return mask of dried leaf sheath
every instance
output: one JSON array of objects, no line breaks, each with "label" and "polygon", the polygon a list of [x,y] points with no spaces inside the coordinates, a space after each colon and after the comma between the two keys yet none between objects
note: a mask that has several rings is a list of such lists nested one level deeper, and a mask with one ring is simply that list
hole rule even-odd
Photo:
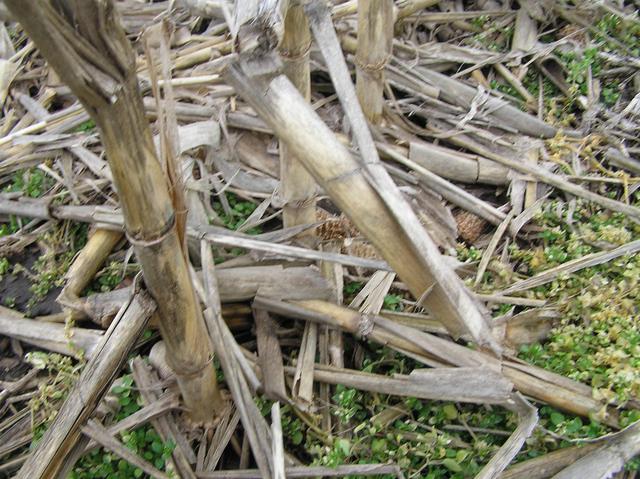
[{"label": "dried leaf sheath", "polygon": [[[196,300],[175,226],[175,215],[166,186],[166,180],[156,155],[137,84],[134,55],[110,0],[73,1],[57,2],[65,8],[57,11],[49,2],[13,0],[6,4],[51,65],[81,101],[99,128],[122,207],[127,233],[142,267],[147,286],[158,303],[161,332],[167,343],[169,363],[176,373],[186,404],[195,420],[212,419],[218,398],[215,372],[210,363],[211,353],[201,312]],[[74,27],[64,14],[72,14]]]}]

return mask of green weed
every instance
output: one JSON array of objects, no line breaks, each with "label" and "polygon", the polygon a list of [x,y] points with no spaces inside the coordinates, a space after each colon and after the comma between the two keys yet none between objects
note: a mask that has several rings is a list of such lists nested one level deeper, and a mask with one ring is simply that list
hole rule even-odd
[{"label": "green weed", "polygon": [[401,311],[403,307],[402,302],[403,297],[399,295],[395,294],[387,294],[383,301],[383,308],[388,310],[397,311]]},{"label": "green weed", "polygon": [[[550,283],[533,289],[528,295],[546,300],[560,309],[562,317],[561,324],[553,330],[547,342],[521,347],[520,356],[530,362],[591,385],[596,396],[606,400],[625,401],[640,394],[640,330],[637,323],[640,294],[637,287],[640,280],[640,254],[619,258],[602,265],[582,270],[574,274],[561,276]],[[640,234],[640,228],[622,215],[590,208],[581,203],[574,216],[578,228],[572,228],[555,214],[558,205],[551,204],[538,218],[539,224],[547,229],[541,234],[546,246],[536,250],[522,250],[513,245],[510,251],[512,259],[518,262],[518,270],[530,276],[567,261],[599,250],[593,244],[599,242],[615,246],[628,242]]]},{"label": "green weed", "polygon": [[38,384],[38,392],[30,401],[30,407],[33,418],[42,415],[44,422],[35,429],[33,447],[49,425],[55,418],[61,405],[76,381],[82,367],[82,363],[74,363],[72,359],[66,356],[55,353],[46,353],[38,351],[26,353],[26,360],[35,368],[47,372],[47,380]]},{"label": "green weed", "polygon": [[[226,193],[226,197],[231,208],[231,213],[227,214],[224,210],[221,203],[216,201],[213,206],[215,211],[223,222],[226,227],[232,230],[235,230],[242,225],[253,212],[256,209],[257,205],[249,201],[242,200],[236,195],[232,193]],[[252,227],[245,231],[246,234],[259,234],[262,232],[262,228],[258,226],[256,227]]]},{"label": "green weed", "polygon": [[28,303],[28,309],[30,309],[45,298],[51,289],[64,285],[64,277],[70,265],[74,255],[73,251],[68,251],[61,254],[47,253],[40,256],[33,265],[34,279],[29,291],[33,294]]},{"label": "green weed", "polygon": [[96,126],[95,122],[91,119],[90,119],[85,122],[81,124],[73,130],[75,131],[73,132],[88,132],[93,130]]},{"label": "green weed", "polygon": [[1,281],[3,275],[8,274],[11,269],[11,265],[7,258],[5,257],[0,257],[0,279]]},{"label": "green weed", "polygon": [[8,236],[19,231],[20,225],[17,219],[14,215],[9,215],[9,223],[0,223],[0,237]]},{"label": "green weed", "polygon": [[14,173],[12,182],[9,186],[5,188],[5,191],[12,192],[22,191],[27,197],[36,198],[43,196],[56,182],[43,171],[37,168],[30,168],[32,169],[22,170]]},{"label": "green weed", "polygon": [[[128,463],[109,451],[99,448],[82,457],[70,475],[68,479],[86,479],[111,478],[116,479],[145,478],[149,477],[140,469]],[[160,470],[165,470],[167,462],[176,445],[171,441],[164,443],[159,436],[151,426],[144,426],[131,431],[120,432],[120,438],[125,446]],[[120,384],[112,388],[112,392],[117,396],[120,408],[114,419],[118,421],[130,416],[141,408],[141,401],[139,393],[135,390],[132,375],[126,375],[121,378]]]},{"label": "green weed", "polygon": [[344,284],[343,292],[346,298],[347,297],[352,297],[356,295],[364,285],[362,282],[348,282]]}]

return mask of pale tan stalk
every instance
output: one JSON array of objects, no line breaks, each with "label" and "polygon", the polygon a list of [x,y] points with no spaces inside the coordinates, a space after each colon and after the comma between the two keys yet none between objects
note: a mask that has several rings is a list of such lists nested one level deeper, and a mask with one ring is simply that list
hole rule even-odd
[{"label": "pale tan stalk", "polygon": [[[534,180],[532,181],[527,181],[526,187],[525,196],[524,208],[529,208],[534,204],[537,199],[537,191],[538,183]],[[534,165],[538,165],[539,155],[539,148],[532,148],[527,152],[526,157],[526,161]]]},{"label": "pale tan stalk", "polygon": [[394,16],[392,0],[359,0],[358,7],[358,40],[356,56],[357,75],[356,82],[356,89],[359,101],[363,111],[369,122],[375,124],[379,123],[381,119],[384,100],[383,94],[384,82],[384,69],[392,50]]},{"label": "pale tan stalk", "polygon": [[[315,199],[316,195],[316,183],[297,158],[293,155],[284,142],[280,141],[280,167],[281,191],[283,202],[283,221],[285,227],[316,223]],[[285,74],[305,99],[309,102],[310,96],[310,77],[309,54],[311,39],[307,17],[301,5],[293,5],[288,8],[285,20],[285,28],[280,50],[280,56],[283,62]],[[309,229],[301,235],[311,236],[315,234],[315,229]]]},{"label": "pale tan stalk", "polygon": [[440,0],[405,0],[402,4],[398,11],[397,16],[397,22],[407,17],[424,9],[434,6],[438,4]]},{"label": "pale tan stalk", "polygon": [[66,307],[71,308],[68,312],[75,318],[77,311],[74,304],[78,299],[83,290],[87,287],[115,246],[121,239],[123,235],[118,231],[103,229],[97,229],[88,240],[85,246],[76,258],[66,274],[66,283],[57,300],[61,304]]},{"label": "pale tan stalk", "polygon": [[[367,180],[361,165],[339,141],[282,74],[270,80],[266,78],[263,61],[260,68],[261,77],[252,77],[252,65],[240,63],[231,64],[224,76],[275,132],[298,156],[308,170],[336,204],[371,242],[407,285],[416,298],[420,300],[431,313],[445,321],[452,330],[463,331],[468,329],[479,344],[495,346],[484,319],[460,283],[436,256],[430,264],[417,253],[412,238],[402,228],[380,197],[380,192]],[[457,293],[455,299],[451,296],[453,291]]]}]

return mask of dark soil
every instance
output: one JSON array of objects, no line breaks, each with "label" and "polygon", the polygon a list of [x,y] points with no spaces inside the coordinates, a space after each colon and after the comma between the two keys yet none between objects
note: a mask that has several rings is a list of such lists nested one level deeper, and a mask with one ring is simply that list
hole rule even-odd
[{"label": "dark soil", "polygon": [[21,378],[31,367],[21,359],[13,350],[10,339],[6,337],[0,337],[0,381],[15,381]]},{"label": "dark soil", "polygon": [[[30,317],[40,316],[58,313],[62,308],[56,303],[56,299],[62,289],[59,287],[52,288],[42,300],[29,308],[29,302],[33,295],[30,289],[33,283],[32,279],[24,272],[20,272],[17,274],[5,274],[0,282],[0,305],[4,306],[8,306]],[[40,251],[36,248],[30,248],[20,253],[7,258],[12,265],[20,264],[27,270],[31,272],[34,263],[40,255]]]}]

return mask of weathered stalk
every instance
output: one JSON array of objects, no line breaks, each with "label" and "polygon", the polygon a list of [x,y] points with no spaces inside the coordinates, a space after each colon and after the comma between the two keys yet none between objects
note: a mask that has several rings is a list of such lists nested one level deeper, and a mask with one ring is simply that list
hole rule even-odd
[{"label": "weathered stalk", "polygon": [[71,460],[73,448],[81,446],[84,450],[84,445],[78,442],[80,438],[80,428],[89,419],[123,365],[130,350],[144,328],[156,305],[144,292],[136,295],[122,308],[118,318],[94,349],[92,358],[87,364],[56,417],[35,449],[26,461],[16,477],[20,479],[51,478],[59,477],[67,462]]},{"label": "weathered stalk", "polygon": [[396,20],[399,21],[419,11],[433,6],[438,4],[440,0],[407,0],[402,3],[402,7],[398,11]]},{"label": "weathered stalk", "polygon": [[394,17],[394,6],[392,0],[359,0],[358,7],[358,42],[356,56],[356,89],[359,101],[363,111],[369,122],[376,124],[380,122],[384,101],[383,91],[384,85],[384,68],[391,54],[392,48]]},{"label": "weathered stalk", "polygon": [[312,300],[302,301],[276,301],[258,296],[254,302],[254,308],[263,309],[278,314],[316,322],[341,329],[360,336],[365,332],[368,339],[414,357],[424,364],[434,367],[474,367],[485,366],[491,369],[499,368],[507,379],[512,382],[516,389],[521,393],[571,413],[586,417],[606,411],[601,421],[613,427],[619,427],[617,415],[613,408],[606,409],[603,403],[591,397],[591,391],[589,387],[554,373],[549,372],[537,367],[524,364],[514,359],[506,358],[500,361],[490,355],[480,351],[475,351],[449,340],[399,324],[378,316],[363,316],[358,312],[329,302]]},{"label": "weathered stalk", "polygon": [[[310,20],[311,29],[324,59],[337,94],[353,133],[353,139],[359,150],[361,160],[356,160],[366,180],[373,188],[383,203],[383,208],[387,210],[414,252],[413,258],[421,267],[423,279],[430,283],[419,295],[412,289],[417,298],[434,316],[451,319],[446,321],[447,328],[457,337],[464,329],[470,333],[478,345],[489,347],[499,356],[501,348],[491,335],[486,320],[486,316],[477,303],[473,301],[468,291],[450,267],[446,265],[436,244],[426,231],[380,160],[372,135],[358,101],[356,92],[332,21],[328,10],[323,2],[306,3],[305,10]],[[379,232],[373,231],[373,237]],[[402,271],[398,269],[398,273],[402,276]]]},{"label": "weathered stalk", "polygon": [[[188,236],[199,239],[204,239],[213,244],[228,247],[238,247],[258,251],[262,251],[279,256],[316,261],[327,261],[347,265],[378,270],[390,270],[388,265],[383,261],[336,253],[321,251],[271,242],[265,238],[261,240],[252,239],[246,235],[240,235],[236,232],[231,233],[227,230],[217,230],[200,224],[198,228],[187,227]],[[119,229],[123,229],[123,219],[119,211],[96,205],[87,205],[81,206],[71,205],[53,206],[43,200],[27,201],[6,200],[0,196],[0,213],[35,218],[62,220],[66,219],[97,224],[101,227]]]},{"label": "weathered stalk", "polygon": [[[25,318],[22,314],[1,306],[0,311],[0,335],[10,337],[48,351],[52,351],[69,356],[89,358],[93,355],[95,349],[101,338],[101,333],[95,330],[90,330],[82,328],[67,328],[63,325],[41,320]],[[72,337],[71,342],[68,335]]]},{"label": "weathered stalk", "polygon": [[64,306],[68,315],[75,319],[84,316],[79,301],[79,297],[82,292],[91,281],[115,246],[122,238],[122,232],[103,229],[97,229],[89,239],[87,243],[71,265],[66,275],[66,282],[65,286],[56,300]]},{"label": "weathered stalk", "polygon": [[582,444],[561,449],[516,464],[504,471],[500,477],[503,479],[517,479],[525,477],[529,479],[548,479],[575,462],[600,447],[600,445],[597,441],[592,443]]},{"label": "weathered stalk", "polygon": [[509,183],[508,168],[480,156],[471,155],[427,142],[418,140],[410,142],[409,151],[409,159],[439,176],[453,181],[473,184],[477,183],[495,185],[504,185]]},{"label": "weathered stalk", "polygon": [[[281,189],[283,203],[283,218],[284,228],[304,224],[311,224],[316,222],[316,210],[315,206],[316,188],[315,182],[300,162],[288,148],[286,144],[280,141],[280,167]],[[286,12],[284,33],[279,51],[284,67],[284,73],[304,98],[309,102],[310,96],[310,77],[309,54],[311,37],[307,18],[302,5],[291,5]],[[309,229],[301,236],[314,236],[314,229]]]},{"label": "weathered stalk", "polygon": [[[495,341],[490,335],[484,319],[466,291],[452,273],[436,258],[429,264],[417,253],[411,237],[405,232],[382,200],[378,191],[367,179],[360,164],[339,141],[282,74],[269,81],[264,74],[259,77],[251,77],[251,65],[235,63],[230,66],[225,75],[230,84],[247,100],[264,120],[291,149],[338,206],[373,244],[408,286],[416,298],[422,302],[428,294],[425,306],[436,316],[447,322],[448,327],[459,330],[469,330],[479,344],[496,349]],[[449,294],[456,290],[455,302]],[[263,61],[260,68],[263,74],[266,66]]]},{"label": "weathered stalk", "polygon": [[167,188],[167,182],[157,157],[138,88],[135,67],[135,56],[110,0],[58,1],[55,8],[51,3],[33,0],[9,0],[6,4],[50,64],[81,101],[99,128],[121,203],[128,237],[140,262],[147,286],[158,304],[161,332],[167,344],[169,364],[175,372],[187,407],[195,421],[210,421],[220,400],[211,359],[212,353],[201,311],[196,299],[175,225],[175,213]]}]

